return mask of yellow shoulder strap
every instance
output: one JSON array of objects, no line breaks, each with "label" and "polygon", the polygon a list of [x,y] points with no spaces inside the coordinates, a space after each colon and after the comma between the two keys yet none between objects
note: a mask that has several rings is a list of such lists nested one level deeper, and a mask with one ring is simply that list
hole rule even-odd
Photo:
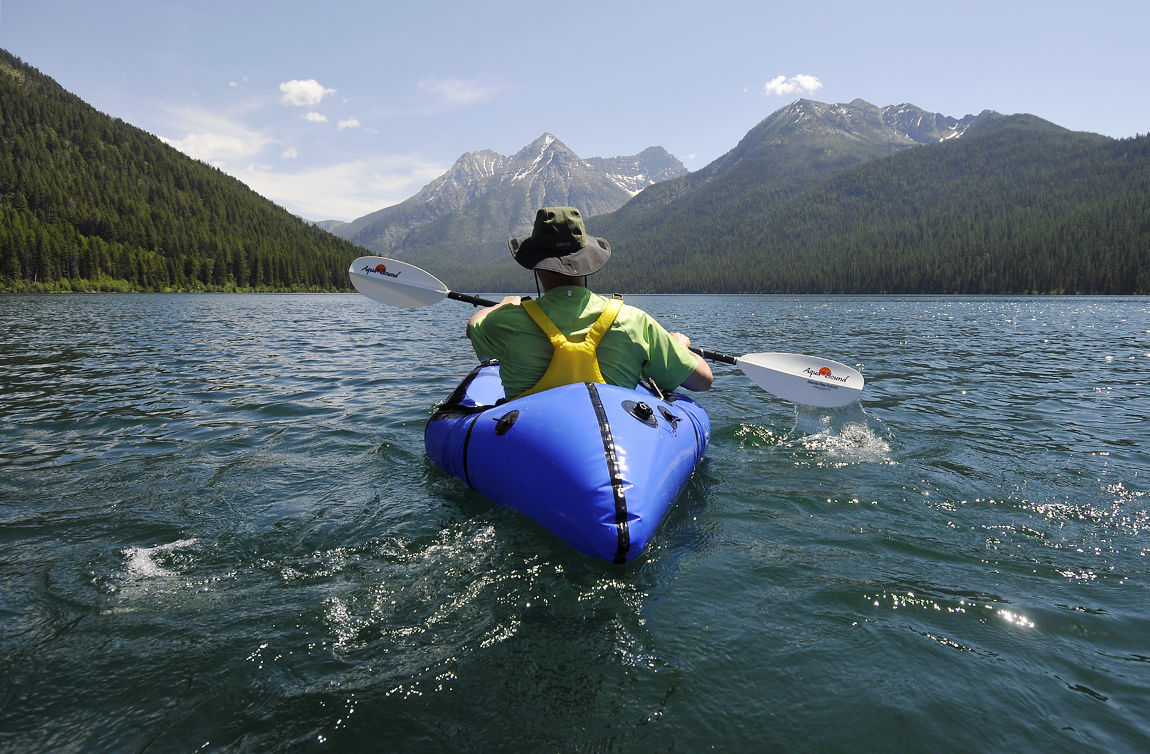
[{"label": "yellow shoulder strap", "polygon": [[536,301],[528,299],[521,301],[522,308],[549,338],[553,346],[568,341],[562,333],[547,316]]},{"label": "yellow shoulder strap", "polygon": [[602,313],[584,338],[584,342],[590,342],[596,349],[604,334],[608,331],[615,320],[623,304],[623,299],[616,296],[609,300],[608,304]]},{"label": "yellow shoulder strap", "polygon": [[522,302],[524,310],[548,337],[553,347],[553,354],[547,370],[535,386],[521,395],[527,395],[563,385],[584,382],[605,383],[598,363],[596,351],[599,343],[616,318],[623,304],[622,297],[613,297],[586,335],[580,341],[572,341],[563,334],[546,315],[535,301],[528,300]]}]

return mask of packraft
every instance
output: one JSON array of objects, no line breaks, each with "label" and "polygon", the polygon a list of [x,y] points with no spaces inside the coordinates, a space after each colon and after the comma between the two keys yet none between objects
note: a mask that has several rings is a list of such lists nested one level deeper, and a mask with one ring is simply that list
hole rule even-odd
[{"label": "packraft", "polygon": [[702,406],[680,393],[661,394],[657,388],[643,384],[633,389],[593,382],[569,384],[505,401],[497,361],[478,365],[434,412],[425,429],[425,451],[436,465],[490,499],[525,514],[582,554],[624,564],[641,554],[704,454],[710,435],[710,421]]}]

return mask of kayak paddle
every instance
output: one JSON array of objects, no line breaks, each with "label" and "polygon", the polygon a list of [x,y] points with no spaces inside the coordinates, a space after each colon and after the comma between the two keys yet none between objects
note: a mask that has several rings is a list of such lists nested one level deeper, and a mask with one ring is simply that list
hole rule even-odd
[{"label": "kayak paddle", "polygon": [[862,391],[864,379],[860,372],[844,364],[823,358],[791,353],[772,352],[748,354],[738,357],[692,347],[692,351],[711,361],[738,366],[753,383],[775,396],[794,403],[825,408],[841,407],[854,402]]},{"label": "kayak paddle", "polygon": [[[793,353],[756,353],[735,357],[717,352],[691,347],[692,351],[706,359],[739,367],[752,382],[767,392],[793,403],[826,408],[846,406],[856,400],[863,389],[864,378],[857,370],[836,361]],[[447,298],[479,306],[494,306],[498,302],[450,291],[443,283],[426,271],[405,262],[376,256],[356,258],[348,270],[351,281],[358,292],[375,301],[393,306],[419,309]]]}]

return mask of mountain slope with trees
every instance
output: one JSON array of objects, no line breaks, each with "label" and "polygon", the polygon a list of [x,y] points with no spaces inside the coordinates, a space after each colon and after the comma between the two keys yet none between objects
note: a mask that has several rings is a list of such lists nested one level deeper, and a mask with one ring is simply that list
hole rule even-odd
[{"label": "mountain slope with trees", "polygon": [[348,290],[347,265],[363,250],[301,220],[220,171],[187,157],[149,133],[98,112],[36,70],[0,49],[0,290],[270,290]]},{"label": "mountain slope with trees", "polygon": [[761,224],[742,224],[730,237],[731,248],[763,250],[752,262],[746,253],[736,256],[747,278],[755,280],[757,289],[804,291],[997,294],[1002,293],[1086,293],[1129,294],[1150,292],[1150,138],[1119,140],[1066,130],[1032,116],[1011,116],[973,129],[963,140],[912,150],[887,159],[865,163],[776,205]]},{"label": "mountain slope with trees", "polygon": [[[801,100],[753,128],[735,150],[697,173],[649,188],[618,211],[588,220],[589,233],[607,238],[615,249],[611,264],[595,277],[594,287],[635,292],[1022,293],[1150,294],[1150,136],[1118,140],[1094,134],[1072,132],[1032,116],[985,113],[966,122],[962,136],[901,147],[876,135],[871,139],[837,136],[819,113],[835,113],[833,108],[812,109],[802,128],[793,108],[809,104]],[[524,275],[507,260],[470,268],[451,269],[468,289],[502,290],[523,288]]]}]

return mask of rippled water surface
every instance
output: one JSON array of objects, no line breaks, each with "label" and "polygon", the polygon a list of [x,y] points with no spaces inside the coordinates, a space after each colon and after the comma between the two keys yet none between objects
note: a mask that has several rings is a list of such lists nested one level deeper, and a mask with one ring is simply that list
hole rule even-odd
[{"label": "rippled water surface", "polygon": [[869,380],[860,403],[833,412],[796,408],[757,389],[736,370],[716,365],[716,388],[700,398],[713,420],[709,452],[642,559],[623,567],[586,560],[522,517],[489,502],[435,469],[423,456],[422,424],[474,362],[461,328],[471,308],[450,302],[419,310],[387,309],[357,296],[0,296],[0,751],[649,751],[940,750],[1143,751],[1150,745],[1150,434],[1150,298],[629,297],[701,346],[729,353],[780,350],[827,356],[857,366]]}]

